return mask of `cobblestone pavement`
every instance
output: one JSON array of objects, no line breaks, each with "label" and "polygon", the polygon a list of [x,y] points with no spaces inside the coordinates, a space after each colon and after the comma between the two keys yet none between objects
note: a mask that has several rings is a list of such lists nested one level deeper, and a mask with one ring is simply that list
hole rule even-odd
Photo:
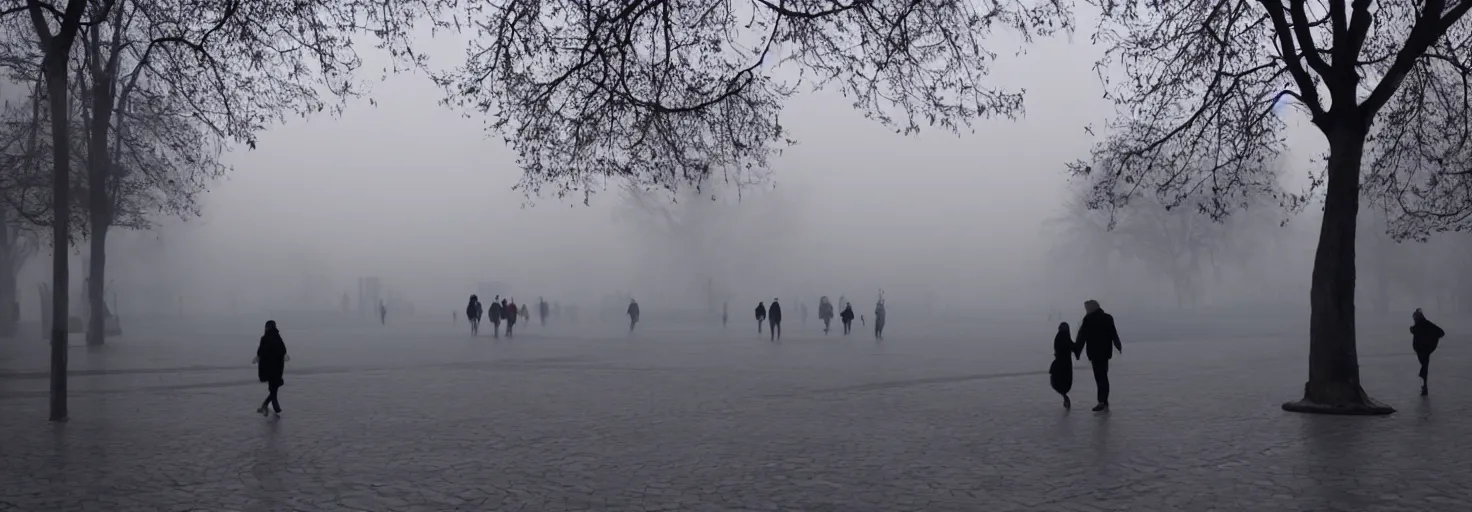
[{"label": "cobblestone pavement", "polygon": [[165,335],[118,338],[102,349],[74,348],[70,423],[47,423],[43,345],[0,347],[0,511],[677,510],[932,511],[1091,510],[1229,511],[1472,511],[1472,339],[1453,333],[1435,356],[1431,399],[1419,398],[1415,362],[1404,334],[1361,335],[1362,375],[1372,395],[1400,409],[1394,416],[1373,418],[1320,417],[1282,412],[1279,404],[1298,397],[1306,371],[1306,341],[1289,335],[1130,342],[1131,320],[1120,317],[1126,352],[1114,361],[1113,412],[1092,414],[1094,387],[1085,362],[1077,366],[1074,411],[1065,411],[1046,383],[1052,328],[977,325],[966,334],[909,333],[893,323],[882,346],[868,336],[828,337],[792,321],[782,344],[769,344],[737,322],[724,332],[703,335],[689,328],[600,336],[586,330],[525,328],[515,340],[473,338],[448,324],[282,328],[292,355],[282,393],[285,417],[267,420],[252,412],[266,392],[248,363],[254,348],[254,324],[228,336],[178,326]]}]

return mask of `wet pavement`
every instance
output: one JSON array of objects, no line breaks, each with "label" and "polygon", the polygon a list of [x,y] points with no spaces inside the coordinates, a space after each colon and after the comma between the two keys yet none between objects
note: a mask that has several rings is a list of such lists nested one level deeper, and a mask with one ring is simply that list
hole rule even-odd
[{"label": "wet pavement", "polygon": [[1077,364],[1073,411],[1065,411],[1047,383],[1052,327],[990,323],[909,330],[893,317],[881,345],[859,325],[848,339],[789,321],[782,344],[769,343],[738,321],[726,329],[650,328],[628,337],[617,322],[603,329],[521,326],[516,340],[469,337],[464,328],[444,324],[281,326],[292,357],[281,394],[284,417],[265,419],[253,412],[266,393],[252,369],[255,325],[136,326],[102,349],[72,348],[71,422],[48,424],[44,343],[0,347],[0,511],[638,510],[971,511],[1045,510],[1472,511],[1472,339],[1452,332],[1433,361],[1432,397],[1422,400],[1408,337],[1393,331],[1361,334],[1361,369],[1371,395],[1400,409],[1393,417],[1363,418],[1308,416],[1282,412],[1279,403],[1298,398],[1306,371],[1306,340],[1290,334],[1213,335],[1203,339],[1129,338],[1147,327],[1120,317],[1126,352],[1113,361],[1112,412],[1092,414],[1094,386],[1085,361]]}]

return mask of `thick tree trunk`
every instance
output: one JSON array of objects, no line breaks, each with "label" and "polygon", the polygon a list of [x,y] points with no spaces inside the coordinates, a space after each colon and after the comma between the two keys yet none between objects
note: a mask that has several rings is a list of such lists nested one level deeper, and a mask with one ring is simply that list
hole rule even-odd
[{"label": "thick tree trunk", "polygon": [[89,318],[86,339],[88,345],[103,345],[106,334],[105,274],[106,264],[106,236],[112,220],[111,201],[108,193],[109,155],[107,140],[113,109],[113,93],[110,78],[101,77],[93,83],[91,128],[88,144],[88,201],[91,232],[89,248],[90,258],[88,272],[87,289]]},{"label": "thick tree trunk", "polygon": [[53,234],[51,344],[50,421],[66,421],[68,417],[67,389],[69,297],[69,275],[68,256],[70,204],[70,146],[67,53],[66,48],[48,48],[44,69],[50,110],[53,145]]},{"label": "thick tree trunk", "polygon": [[1338,414],[1389,414],[1395,410],[1371,399],[1361,387],[1357,360],[1355,304],[1355,247],[1359,194],[1359,174],[1366,136],[1365,131],[1342,128],[1329,136],[1330,150],[1327,172],[1328,180],[1320,236],[1315,256],[1311,287],[1310,348],[1309,377],[1302,400],[1283,404],[1287,411]]}]

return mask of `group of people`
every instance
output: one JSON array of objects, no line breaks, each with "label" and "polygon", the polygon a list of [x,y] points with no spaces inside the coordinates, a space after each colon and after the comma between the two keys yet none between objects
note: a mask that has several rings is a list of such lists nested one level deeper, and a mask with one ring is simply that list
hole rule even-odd
[{"label": "group of people", "polygon": [[[476,295],[471,295],[466,310],[466,316],[469,321],[473,335],[478,334],[479,324],[484,313],[493,325],[493,334],[495,338],[500,338],[500,324],[504,320],[506,324],[506,337],[514,337],[514,326],[518,318],[530,320],[530,308],[525,306],[518,306],[514,299],[502,298],[498,295],[493,299],[488,308],[484,307]],[[542,321],[545,326],[546,302],[542,301]]]},{"label": "group of people", "polygon": [[[1064,408],[1071,408],[1070,392],[1073,384],[1072,361],[1087,355],[1091,365],[1097,390],[1097,404],[1092,410],[1096,412],[1108,411],[1110,398],[1109,363],[1115,353],[1124,351],[1112,315],[1104,312],[1097,300],[1089,300],[1084,303],[1086,313],[1078,328],[1076,336],[1071,336],[1069,323],[1061,321],[1053,344],[1054,359],[1049,369],[1051,386],[1063,397]],[[278,400],[278,391],[284,384],[284,365],[290,358],[275,321],[267,321],[252,363],[257,365],[259,380],[268,384],[268,395],[256,411],[263,415],[280,414],[282,410]],[[1421,310],[1417,308],[1412,315],[1412,347],[1420,364],[1421,396],[1429,394],[1428,376],[1429,360],[1446,331],[1427,319]],[[527,318],[527,307],[518,307],[513,299],[504,299],[498,296],[489,305],[489,316],[499,335],[499,322],[504,319],[507,324],[506,335],[511,338],[514,324],[518,317]],[[755,310],[759,334],[765,321],[773,341],[781,338],[782,309],[775,297],[770,305],[759,303]],[[465,312],[474,333],[478,333],[478,325],[485,308],[473,294]],[[819,316],[824,322],[825,334],[833,314],[833,306],[826,296],[819,300]],[[884,302],[881,297],[876,306],[876,338],[882,339],[884,317]],[[844,308],[840,315],[846,335],[849,331],[854,315],[851,304],[844,302]],[[627,311],[630,321],[630,332],[635,328],[640,314],[638,303],[631,299]]]},{"label": "group of people", "polygon": [[[834,306],[826,295],[819,299],[818,315],[824,326],[825,335],[830,331],[831,321],[834,317]],[[885,300],[881,297],[876,303],[874,314],[876,321],[875,326],[875,338],[882,341],[886,318]],[[842,311],[838,314],[843,330],[843,335],[848,335],[851,331],[852,323],[856,316],[850,303],[841,297],[840,301],[844,306]],[[857,315],[862,324],[866,322],[863,315]]]},{"label": "group of people", "polygon": [[1116,350],[1122,353],[1122,346],[1112,316],[1104,312],[1097,301],[1088,299],[1085,303],[1086,314],[1080,324],[1076,338],[1070,340],[1070,327],[1067,322],[1060,323],[1054,342],[1054,359],[1049,370],[1051,384],[1054,390],[1063,396],[1065,408],[1071,408],[1071,401],[1068,395],[1073,381],[1071,357],[1078,360],[1084,353],[1088,355],[1096,383],[1098,404],[1091,410],[1098,412],[1107,410],[1110,396],[1109,361]]},{"label": "group of people", "polygon": [[[1063,398],[1065,408],[1071,408],[1071,401],[1068,395],[1073,383],[1072,364],[1071,358],[1077,360],[1086,355],[1091,365],[1096,385],[1098,403],[1092,410],[1096,412],[1108,411],[1110,395],[1109,363],[1115,352],[1122,353],[1122,344],[1112,316],[1104,311],[1096,300],[1087,300],[1085,304],[1086,314],[1079,326],[1076,337],[1070,338],[1070,325],[1066,322],[1060,323],[1053,344],[1054,359],[1049,370],[1051,385]],[[1443,329],[1427,319],[1419,307],[1412,313],[1412,347],[1420,364],[1419,376],[1422,381],[1421,396],[1427,396],[1429,392],[1428,376],[1429,360],[1445,333]]]},{"label": "group of people", "polygon": [[[767,324],[770,340],[775,341],[781,338],[782,311],[778,299],[774,298],[769,305],[759,302],[754,311],[758,327],[758,334],[762,333],[763,323]],[[829,333],[834,316],[834,307],[828,296],[823,296],[819,299],[818,316],[823,323],[823,331],[825,335]],[[882,341],[886,318],[885,302],[882,297],[877,301],[874,313],[875,323],[875,338]],[[841,322],[844,336],[851,332],[852,323],[856,317],[851,304],[841,299],[844,305],[843,310],[837,315]],[[806,321],[806,307],[800,303],[799,308],[803,314],[803,320]],[[725,325],[726,315],[723,307],[722,321]],[[866,323],[862,315],[857,315],[861,322]]]}]

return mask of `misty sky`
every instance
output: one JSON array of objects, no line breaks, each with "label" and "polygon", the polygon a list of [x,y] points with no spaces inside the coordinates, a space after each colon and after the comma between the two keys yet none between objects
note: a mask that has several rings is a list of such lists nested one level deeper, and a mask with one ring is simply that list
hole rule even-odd
[{"label": "misty sky", "polygon": [[[442,95],[422,73],[393,76],[372,90],[376,106],[357,100],[339,117],[296,119],[260,135],[257,151],[237,150],[225,157],[235,170],[204,199],[203,216],[181,228],[167,222],[173,249],[167,268],[195,294],[243,288],[263,300],[299,284],[305,271],[326,274],[336,295],[351,291],[356,276],[378,276],[427,306],[457,305],[479,280],[508,281],[530,294],[591,296],[616,290],[650,295],[665,269],[629,222],[612,218],[622,200],[615,182],[584,207],[578,198],[543,197],[527,208],[521,192],[511,190],[521,172],[498,135],[484,131],[482,118],[438,105]],[[991,77],[1001,86],[1027,89],[1024,120],[979,120],[973,133],[954,134],[934,129],[907,138],[864,118],[835,93],[806,94],[791,101],[782,120],[801,143],[773,162],[773,183],[740,206],[768,213],[740,217],[754,225],[717,243],[747,261],[721,277],[739,296],[851,293],[868,297],[881,287],[892,297],[917,297],[929,291],[947,299],[977,300],[1037,291],[1053,236],[1039,231],[1044,220],[1060,214],[1065,186],[1064,163],[1084,156],[1092,141],[1083,127],[1103,122],[1111,112],[1091,66],[1098,54],[1081,34],[1032,44],[1026,55],[1012,57],[1005,50]],[[452,39],[429,42],[437,66],[450,66],[460,57]],[[1294,134],[1296,161],[1318,153],[1317,139]],[[131,271],[123,249],[111,266],[124,281]],[[27,271],[38,281],[46,265],[34,262]]]}]

